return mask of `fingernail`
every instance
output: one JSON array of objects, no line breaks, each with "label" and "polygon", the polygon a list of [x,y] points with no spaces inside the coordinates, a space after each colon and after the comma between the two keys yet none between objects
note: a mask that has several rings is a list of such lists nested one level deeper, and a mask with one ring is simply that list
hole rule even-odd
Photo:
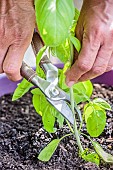
[{"label": "fingernail", "polygon": [[70,87],[76,82],[73,81],[71,81],[66,84]]}]

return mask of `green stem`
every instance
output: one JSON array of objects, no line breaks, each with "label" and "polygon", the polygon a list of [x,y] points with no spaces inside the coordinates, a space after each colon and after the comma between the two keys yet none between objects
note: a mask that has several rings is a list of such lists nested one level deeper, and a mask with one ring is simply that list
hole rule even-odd
[{"label": "green stem", "polygon": [[80,121],[79,133],[81,131],[83,123],[83,119],[81,123]]},{"label": "green stem", "polygon": [[48,57],[50,60],[51,51],[49,46],[48,51]]},{"label": "green stem", "polygon": [[[73,114],[74,120],[74,128],[73,126],[74,130],[74,135],[77,141],[78,146],[81,153],[83,152],[83,148],[80,141],[79,133],[77,129],[77,124],[75,116],[74,105],[74,98],[73,87],[70,88],[70,93],[71,105],[71,109]],[[74,53],[73,45],[70,41],[70,62],[72,65],[73,62],[73,58],[74,54],[73,51]]]},{"label": "green stem", "polygon": [[87,135],[83,133],[80,134],[84,136],[85,136],[91,141],[93,140]]},{"label": "green stem", "polygon": [[73,113],[74,119],[74,135],[77,141],[78,146],[81,153],[83,152],[83,148],[80,141],[79,133],[77,129],[77,124],[74,111],[74,100],[73,87],[70,88],[70,93],[71,105],[71,109]]},{"label": "green stem", "polygon": [[60,141],[66,137],[73,135],[72,133],[68,134],[67,134],[60,138]]},{"label": "green stem", "polygon": [[71,132],[74,134],[73,128],[71,127],[70,123],[66,120],[68,126]]}]

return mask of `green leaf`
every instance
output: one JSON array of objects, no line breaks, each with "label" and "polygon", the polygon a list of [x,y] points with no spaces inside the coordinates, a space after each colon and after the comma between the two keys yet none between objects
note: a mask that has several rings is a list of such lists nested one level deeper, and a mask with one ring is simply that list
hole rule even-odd
[{"label": "green leaf", "polygon": [[66,63],[70,56],[70,43],[68,39],[66,39],[66,41],[62,44],[56,47],[51,47],[50,49],[53,56],[57,57],[64,63]]},{"label": "green leaf", "polygon": [[106,101],[101,98],[97,98],[93,100],[93,104],[94,103],[98,105],[103,109],[107,110],[111,110],[111,108],[110,104],[106,102]]},{"label": "green leaf", "polygon": [[60,142],[60,139],[55,139],[51,141],[40,153],[38,157],[39,160],[44,161],[46,162],[50,160],[51,157],[55,151],[58,146]]},{"label": "green leaf", "polygon": [[57,118],[57,122],[58,122],[60,128],[63,127],[64,119],[64,117],[58,112],[54,112],[56,113],[55,116]]},{"label": "green leaf", "polygon": [[45,109],[46,110],[43,110],[42,116],[43,126],[44,124],[44,129],[50,133],[55,133],[56,129],[57,128],[54,128],[55,121],[55,117],[52,115],[51,111],[53,108],[49,105],[47,105]]},{"label": "green leaf", "polygon": [[39,66],[40,60],[47,47],[45,46],[43,46],[39,51],[36,57],[36,67]]},{"label": "green leaf", "polygon": [[67,134],[65,135],[59,139],[55,139],[50,142],[40,153],[38,157],[39,160],[47,162],[48,161],[49,161],[55,151],[59,144],[61,140],[65,139],[64,138],[69,136],[73,134]]},{"label": "green leaf", "polygon": [[87,80],[89,81],[81,82],[78,83],[73,86],[74,92],[74,97],[77,104],[81,102],[89,101],[91,99],[89,99],[91,96],[93,91],[93,87],[91,81]]},{"label": "green leaf", "polygon": [[71,65],[70,61],[67,61],[64,66],[64,68],[60,71],[59,80],[59,87],[65,91],[65,92],[69,92],[69,88],[66,84],[65,81],[65,77],[66,79],[65,73],[71,66]]},{"label": "green leaf", "polygon": [[73,0],[52,0],[35,0],[35,1],[36,21],[38,26],[38,29],[43,40],[46,45],[52,47],[57,46],[63,43],[68,36],[69,29],[72,24],[73,19],[75,14],[75,10]]},{"label": "green leaf", "polygon": [[25,79],[24,78],[21,82],[21,83],[18,84],[18,86],[15,91],[12,98],[12,101],[14,101],[20,98],[26,93],[29,91],[29,90],[33,85]]},{"label": "green leaf", "polygon": [[92,141],[93,147],[94,145],[95,150],[100,157],[107,163],[113,163],[113,156],[110,154],[106,153],[103,149],[99,144],[99,143]]},{"label": "green leaf", "polygon": [[45,46],[41,48],[38,53],[36,57],[36,71],[38,75],[39,76],[43,78],[45,78],[45,75],[42,69],[41,69],[39,65],[40,61],[41,58],[47,47]]},{"label": "green leaf", "polygon": [[62,127],[64,122],[64,118],[61,114],[61,113],[56,110],[52,105],[48,103],[49,105],[48,104],[49,108],[50,111],[52,116],[56,118],[60,128],[61,127]]},{"label": "green leaf", "polygon": [[75,36],[75,30],[77,23],[80,13],[76,7],[75,10],[75,15],[72,25],[70,29],[70,32],[72,36]]},{"label": "green leaf", "polygon": [[101,109],[102,108],[98,107],[97,106],[90,103],[89,103],[86,108],[84,112],[86,125],[88,133],[89,133],[91,137],[98,137],[103,131],[105,127],[106,121],[106,114],[105,110]]},{"label": "green leaf", "polygon": [[57,130],[54,128],[55,118],[56,117],[60,127],[61,126],[62,126],[64,119],[61,115],[60,117],[60,113],[46,100],[46,98],[42,92],[38,89],[35,89],[31,91],[33,95],[33,104],[36,111],[36,112],[42,116],[42,119],[44,127],[46,130],[47,131],[50,133],[53,133]]},{"label": "green leaf", "polygon": [[36,112],[42,116],[42,120],[45,130],[49,132],[50,133],[54,133],[55,131],[54,125],[55,121],[55,118],[52,114],[52,109],[54,109],[48,102],[45,97],[43,93],[38,89],[33,89],[35,90],[32,90],[33,95],[34,93],[33,98],[33,104],[36,111]]},{"label": "green leaf", "polygon": [[70,39],[72,43],[79,54],[81,48],[81,44],[79,40],[75,37],[70,35]]},{"label": "green leaf", "polygon": [[66,85],[65,80],[66,77],[64,73],[63,74],[63,69],[61,73],[60,72],[59,81],[59,87],[65,91],[69,91],[69,87]]},{"label": "green leaf", "polygon": [[31,92],[34,96],[36,94],[39,95],[43,95],[43,94],[39,88],[34,88],[36,89],[31,90]]},{"label": "green leaf", "polygon": [[87,121],[90,116],[94,111],[94,109],[89,103],[85,105],[84,108],[84,113],[85,121],[87,124]]},{"label": "green leaf", "polygon": [[84,160],[89,162],[96,163],[94,164],[98,165],[100,164],[100,160],[98,154],[94,152],[90,153],[83,152],[82,155],[81,155]]},{"label": "green leaf", "polygon": [[33,94],[33,98],[32,99],[33,105],[37,113],[42,116],[43,110],[45,110],[45,103],[47,103],[46,99],[42,92],[37,88],[34,89],[30,92]]},{"label": "green leaf", "polygon": [[76,7],[75,10],[75,15],[74,19],[77,23],[80,13],[80,12]]}]

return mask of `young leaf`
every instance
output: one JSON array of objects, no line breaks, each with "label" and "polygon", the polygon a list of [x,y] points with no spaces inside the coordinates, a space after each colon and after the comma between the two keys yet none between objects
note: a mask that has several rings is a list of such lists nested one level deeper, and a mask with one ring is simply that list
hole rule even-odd
[{"label": "young leaf", "polygon": [[46,130],[47,131],[50,133],[54,133],[56,129],[54,128],[55,118],[56,117],[60,127],[61,126],[62,126],[64,119],[61,115],[60,117],[60,114],[46,99],[43,93],[38,89],[35,89],[31,91],[33,95],[33,104],[36,111],[36,112],[42,116],[42,119],[44,127]]},{"label": "young leaf", "polygon": [[45,77],[45,75],[43,71],[40,67],[39,65],[40,61],[41,58],[46,49],[46,46],[45,46],[41,48],[38,53],[36,57],[36,71],[38,75],[39,76],[43,78]]},{"label": "young leaf", "polygon": [[91,114],[94,112],[94,109],[89,103],[85,105],[84,108],[84,113],[82,114],[84,114],[86,125],[87,123],[87,121]]},{"label": "young leaf", "polygon": [[33,90],[32,91],[33,95],[34,93],[33,98],[33,104],[36,111],[36,112],[42,116],[42,120],[45,130],[49,132],[50,133],[54,133],[55,131],[54,125],[55,121],[55,117],[52,115],[51,110],[55,108],[51,108],[53,107],[49,104],[44,95],[39,89],[35,89]]},{"label": "young leaf", "polygon": [[81,48],[81,44],[79,40],[75,37],[71,35],[70,34],[70,39],[72,43],[79,54]]},{"label": "young leaf", "polygon": [[55,117],[57,118],[57,122],[58,122],[60,128],[63,127],[64,119],[64,117],[60,114],[62,113],[60,113],[56,110],[52,110],[51,114]]},{"label": "young leaf", "polygon": [[69,87],[66,85],[65,80],[66,77],[64,73],[63,74],[63,69],[61,73],[60,72],[59,81],[59,87],[65,91],[69,91]]},{"label": "young leaf", "polygon": [[103,131],[105,127],[106,121],[106,114],[105,110],[101,109],[101,108],[89,103],[89,106],[88,104],[84,112],[86,125],[88,133],[89,133],[91,137],[98,137]]},{"label": "young leaf", "polygon": [[85,101],[89,100],[89,99],[91,96],[93,91],[93,87],[91,81],[86,81],[84,82],[80,82],[76,84],[73,86],[74,92],[74,94],[75,100],[77,104],[81,102],[85,102]]},{"label": "young leaf", "polygon": [[75,14],[75,10],[73,0],[62,0],[58,1],[48,0],[35,0],[35,1],[36,21],[38,26],[38,29],[43,40],[46,45],[52,47],[57,46],[63,43],[68,36],[69,29],[72,24],[72,20],[73,20]]},{"label": "young leaf", "polygon": [[38,157],[39,160],[47,162],[48,161],[49,161],[55,151],[59,144],[61,140],[62,140],[66,137],[71,135],[73,134],[67,134],[65,135],[59,139],[55,139],[50,142],[40,153]]},{"label": "young leaf", "polygon": [[99,143],[92,141],[91,141],[95,149],[95,150],[100,157],[107,163],[113,163],[113,156],[110,154],[106,153],[103,149],[99,144]]},{"label": "young leaf", "polygon": [[65,39],[67,40],[62,44],[56,47],[52,47],[50,48],[52,55],[57,57],[64,63],[66,63],[70,56],[70,44],[69,39]]},{"label": "young leaf", "polygon": [[94,103],[98,105],[103,109],[107,110],[111,110],[111,108],[110,104],[106,102],[106,101],[101,98],[97,98],[93,100],[93,104]]},{"label": "young leaf", "polygon": [[[32,98],[33,105],[37,113],[41,116],[42,116],[42,109],[43,111],[45,107],[44,104],[45,100],[42,100],[42,95],[40,95],[34,94]],[[42,103],[42,105],[39,104]],[[43,107],[44,107],[44,108],[43,109]]]},{"label": "young leaf", "polygon": [[38,157],[39,160],[44,161],[46,162],[50,160],[51,157],[55,151],[58,146],[60,142],[60,139],[55,139],[51,141],[40,153]]},{"label": "young leaf", "polygon": [[97,165],[101,164],[100,163],[100,160],[98,154],[94,152],[90,153],[87,154],[83,153],[82,154],[82,158],[86,161],[94,163]]},{"label": "young leaf", "polygon": [[54,127],[55,121],[55,117],[52,115],[51,110],[52,108],[51,107],[53,106],[47,105],[45,109],[46,110],[43,110],[42,116],[43,126],[44,124],[44,129],[50,133],[55,133],[56,129]]},{"label": "young leaf", "polygon": [[63,70],[60,71],[59,82],[59,87],[64,90],[64,91],[69,92],[69,87],[66,85],[65,80],[65,76],[66,78],[65,73],[69,68],[70,68],[71,64],[69,61],[67,61],[64,66]]},{"label": "young leaf", "polygon": [[12,98],[12,101],[14,101],[20,98],[26,93],[29,91],[29,90],[33,85],[25,79],[24,78],[21,82],[21,83],[18,84],[18,86],[15,91]]},{"label": "young leaf", "polygon": [[72,25],[70,29],[70,34],[73,36],[75,36],[75,30],[77,23],[80,13],[76,7],[75,9],[75,14],[74,19]]},{"label": "young leaf", "polygon": [[36,57],[36,69],[37,67],[38,65],[39,67],[40,60],[47,47],[45,46],[43,46],[39,51]]}]

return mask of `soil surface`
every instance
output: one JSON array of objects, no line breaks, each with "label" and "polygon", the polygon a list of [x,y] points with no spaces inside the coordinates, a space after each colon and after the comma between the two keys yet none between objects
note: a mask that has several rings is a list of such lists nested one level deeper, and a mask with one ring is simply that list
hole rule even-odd
[{"label": "soil surface", "polygon": [[[42,162],[37,159],[38,154],[51,140],[55,138],[60,137],[69,132],[68,127],[65,125],[62,129],[58,130],[55,134],[50,134],[44,131],[41,121],[41,119],[34,109],[32,103],[32,95],[29,93],[23,97],[19,100],[14,102],[11,101],[12,95],[6,95],[0,98],[0,170],[80,170],[106,170],[113,169],[113,165],[109,165],[102,162],[101,163],[100,167],[98,167],[94,164],[83,161],[78,155],[78,150],[75,139],[71,136],[64,139],[60,144],[58,148],[49,162],[45,163]],[[107,121],[105,130],[99,138],[98,141],[105,150],[112,154],[113,154],[113,111],[107,111]],[[94,84],[94,90],[93,97],[100,97],[107,100],[111,105],[113,109],[113,87],[109,87],[102,85]],[[88,147],[92,148],[91,144],[84,136],[81,140],[83,141],[84,147]],[[82,132],[86,132],[86,128],[84,127]]]}]

